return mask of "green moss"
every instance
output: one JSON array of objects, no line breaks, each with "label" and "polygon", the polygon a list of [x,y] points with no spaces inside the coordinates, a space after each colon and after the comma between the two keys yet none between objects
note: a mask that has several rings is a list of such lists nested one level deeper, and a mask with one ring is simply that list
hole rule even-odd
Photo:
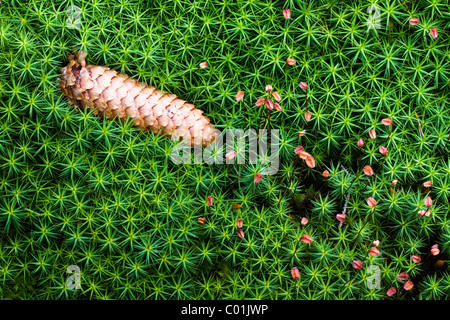
[{"label": "green moss", "polygon": [[[305,1],[291,2],[183,0],[171,1],[79,1],[80,29],[67,27],[70,1],[2,1],[0,16],[0,298],[25,299],[387,299],[386,290],[394,285],[400,293],[388,299],[450,299],[448,262],[439,268],[433,266],[438,259],[447,261],[450,253],[449,183],[450,88],[449,1],[434,2],[377,1],[381,11],[381,29],[367,29],[368,3],[357,1]],[[271,112],[270,128],[280,129],[280,170],[276,175],[266,176],[256,185],[253,180],[264,164],[227,165],[176,165],[169,159],[174,144],[166,138],[133,128],[131,122],[107,121],[70,105],[58,89],[58,74],[72,51],[87,50],[89,63],[105,65],[175,94],[199,106],[218,128],[257,128],[264,107],[253,106],[269,83],[281,96],[282,112]],[[299,143],[317,160],[315,169],[295,164],[294,150]],[[73,264],[81,269],[81,290],[68,289],[66,269]],[[379,289],[366,286],[371,274],[366,272],[370,264],[380,268],[381,281]],[[415,285],[411,291],[404,291],[397,275],[406,271]],[[428,194],[433,200],[430,216],[417,217]],[[305,93],[298,85],[300,81],[308,82],[308,110],[313,116],[307,123]],[[341,227],[335,216],[343,211],[348,192],[347,220]],[[374,240],[380,239],[379,257],[366,255]],[[373,177],[358,174],[358,168],[369,165],[378,173]],[[370,195],[379,202],[372,217],[366,200]],[[236,219],[243,219],[244,239],[237,237]],[[296,265],[302,277],[293,281],[290,269]],[[383,118],[393,118],[393,130],[381,124]],[[433,244],[439,244],[439,256],[428,256]],[[363,260],[363,270],[353,269],[352,260]],[[435,26],[440,33],[437,39],[430,38],[429,30]],[[385,160],[378,150],[382,144],[390,150]],[[282,9],[290,6],[292,19],[284,19]],[[245,92],[244,102],[234,101],[239,89]],[[301,241],[303,233],[314,237],[311,245]],[[412,27],[407,21],[418,16],[420,24]],[[423,257],[419,265],[411,261],[412,254]],[[376,129],[377,139],[369,139],[368,130]],[[422,183],[430,179],[434,185],[426,191]],[[285,64],[288,57],[298,61],[293,67]],[[365,140],[365,149],[357,147],[359,137]],[[207,206],[206,196],[213,196],[213,206]],[[206,69],[197,68],[203,60],[209,62]],[[322,176],[323,170],[330,170],[328,182]],[[232,210],[233,203],[242,205],[242,209]],[[310,221],[304,226],[300,222],[304,216]],[[306,136],[298,137],[299,130],[306,130]]]}]

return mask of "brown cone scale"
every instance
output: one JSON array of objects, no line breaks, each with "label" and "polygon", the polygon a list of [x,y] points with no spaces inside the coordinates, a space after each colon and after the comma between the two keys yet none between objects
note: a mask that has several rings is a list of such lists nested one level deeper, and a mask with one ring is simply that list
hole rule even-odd
[{"label": "brown cone scale", "polygon": [[117,117],[123,120],[129,117],[134,121],[134,125],[146,130],[151,130],[155,133],[161,132],[176,139],[185,139],[193,145],[201,145],[206,146],[215,140],[218,131],[210,122],[209,118],[202,115],[203,111],[195,108],[195,106],[179,98],[175,95],[159,90],[152,86],[148,86],[143,83],[115,71],[105,66],[99,66],[86,64],[86,53],[81,51],[76,54],[68,56],[69,64],[61,70],[60,85],[64,94],[73,105],[81,106],[91,109],[98,115],[103,115],[109,119]]}]

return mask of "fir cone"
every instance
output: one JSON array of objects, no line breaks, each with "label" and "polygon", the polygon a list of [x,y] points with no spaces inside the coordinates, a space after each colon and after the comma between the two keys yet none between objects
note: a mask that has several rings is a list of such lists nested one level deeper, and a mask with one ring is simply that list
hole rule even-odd
[{"label": "fir cone", "polygon": [[152,86],[147,86],[143,83],[103,66],[87,65],[85,59],[87,54],[81,51],[74,55],[70,55],[68,65],[61,70],[60,85],[64,95],[68,97],[69,101],[75,105],[93,109],[95,113],[110,119],[116,117],[123,119],[130,117],[134,121],[134,125],[144,129],[148,129],[156,133],[160,131],[175,139],[185,139],[193,145],[202,145],[206,146],[216,139],[218,132],[207,117],[202,115],[203,111],[195,108],[193,104],[188,103],[174,95],[159,90]]}]

